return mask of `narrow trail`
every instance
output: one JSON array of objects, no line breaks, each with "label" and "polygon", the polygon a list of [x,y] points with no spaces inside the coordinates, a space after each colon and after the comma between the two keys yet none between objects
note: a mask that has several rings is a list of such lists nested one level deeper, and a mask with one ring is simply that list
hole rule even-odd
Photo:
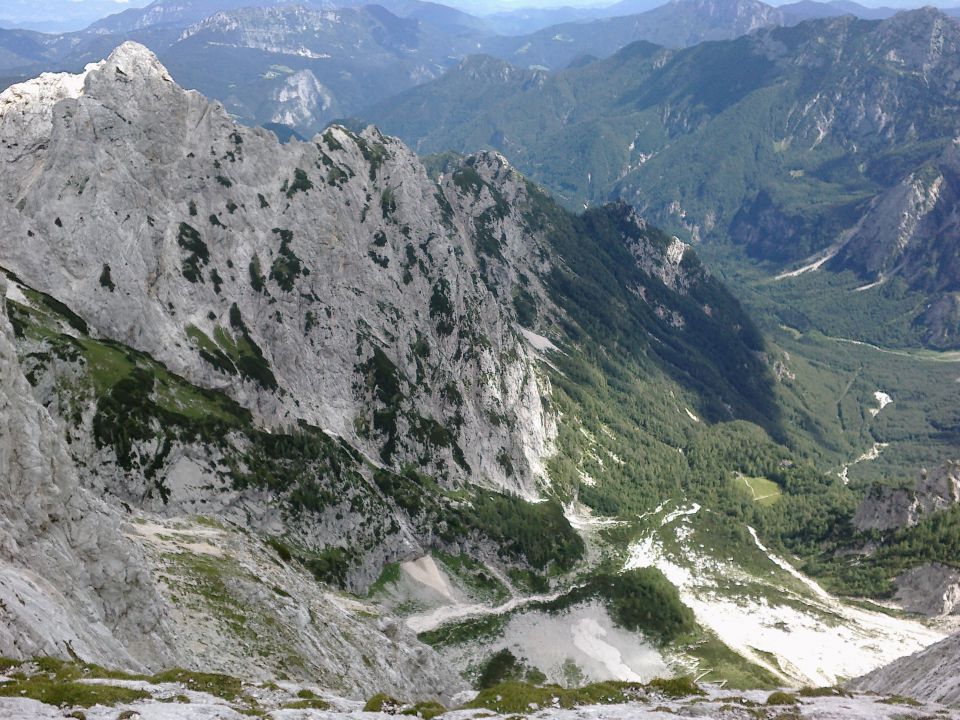
[{"label": "narrow trail", "polygon": [[841,343],[865,347],[881,353],[922,361],[935,362],[960,363],[960,351],[941,351],[920,349],[916,350],[899,350],[881,347],[867,342],[846,338],[824,335],[826,339]]},{"label": "narrow trail", "polygon": [[843,244],[844,243],[840,242],[832,246],[825,251],[818,255],[808,259],[808,264],[796,269],[778,274],[774,279],[778,281],[784,279],[797,277],[808,272],[817,270],[823,265],[837,255]]},{"label": "narrow trail", "polygon": [[513,598],[498,606],[492,606],[481,604],[446,605],[421,614],[412,615],[406,619],[406,623],[416,634],[436,629],[451,622],[472,618],[504,614],[533,603],[553,601],[568,593],[575,588],[570,588],[565,590],[550,594],[523,596]]}]

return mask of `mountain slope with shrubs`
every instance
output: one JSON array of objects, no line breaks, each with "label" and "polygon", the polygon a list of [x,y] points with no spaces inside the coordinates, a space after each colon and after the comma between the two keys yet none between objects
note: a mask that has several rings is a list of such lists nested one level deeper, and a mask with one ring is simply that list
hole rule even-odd
[{"label": "mountain slope with shrubs", "polygon": [[[740,304],[682,241],[659,230],[622,202],[571,215],[496,153],[420,160],[401,143],[370,127],[358,133],[336,125],[307,141],[280,145],[271,133],[235,124],[221,106],[180,88],[150,51],[128,42],[80,76],[46,75],[0,97],[0,259],[5,285],[4,352],[10,426],[22,406],[41,419],[44,433],[4,434],[4,452],[25,502],[3,506],[6,525],[30,525],[37,504],[48,514],[30,545],[4,544],[4,592],[57,612],[20,612],[2,622],[0,653],[22,660],[45,654],[150,674],[178,665],[270,681],[314,678],[323,688],[358,699],[384,677],[382,690],[419,697],[453,697],[476,667],[450,662],[421,641],[477,615],[505,622],[513,610],[600,607],[597,617],[651,647],[669,675],[717,658],[716,678],[810,678],[785,666],[767,671],[718,639],[675,589],[678,580],[656,570],[622,572],[649,531],[671,532],[703,508],[704,535],[714,552],[756,558],[759,539],[807,558],[844,537],[856,496],[792,448],[771,350]],[[929,634],[912,622],[874,631],[858,661],[917,647]],[[740,477],[763,478],[783,493],[780,503],[760,503],[746,493]],[[146,634],[125,625],[140,620],[117,587],[143,587]],[[65,490],[47,488],[43,448],[52,448]],[[76,599],[51,591],[64,575],[83,577]],[[798,592],[782,567],[768,592]],[[80,498],[67,525],[58,526],[64,496]],[[78,515],[97,528],[98,545],[74,528]],[[33,563],[49,544],[62,551],[49,566]],[[415,592],[384,601],[403,582]],[[645,613],[639,594],[659,609]]]}]

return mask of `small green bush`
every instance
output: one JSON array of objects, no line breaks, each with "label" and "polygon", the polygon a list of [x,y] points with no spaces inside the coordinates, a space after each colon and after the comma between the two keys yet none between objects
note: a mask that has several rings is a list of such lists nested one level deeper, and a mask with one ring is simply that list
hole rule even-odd
[{"label": "small green bush", "polygon": [[115,288],[115,285],[112,280],[111,275],[111,269],[109,264],[104,264],[99,279],[100,286],[107,288],[110,292],[114,292]]},{"label": "small green bush", "polygon": [[522,674],[522,666],[515,656],[509,649],[503,648],[487,660],[482,669],[476,684],[477,689],[486,689],[511,679],[519,679]]},{"label": "small green bush", "polygon": [[648,684],[649,688],[667,696],[678,698],[704,694],[703,690],[697,685],[691,677],[686,676],[671,678],[656,678]]},{"label": "small green bush", "polygon": [[771,706],[776,705],[793,705],[798,703],[797,697],[792,694],[782,691],[773,691],[767,699],[766,704]]},{"label": "small green bush", "polygon": [[405,703],[384,693],[377,693],[369,699],[363,708],[363,712],[381,712],[389,714],[395,714]]},{"label": "small green bush", "polygon": [[420,702],[409,708],[402,711],[401,714],[407,716],[414,716],[429,720],[444,714],[447,712],[447,708],[438,702],[434,701]]}]

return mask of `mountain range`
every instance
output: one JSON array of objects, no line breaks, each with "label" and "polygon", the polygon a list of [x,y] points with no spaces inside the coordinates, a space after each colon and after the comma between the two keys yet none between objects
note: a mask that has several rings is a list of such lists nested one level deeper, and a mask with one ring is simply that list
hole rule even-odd
[{"label": "mountain range", "polygon": [[0,30],[0,72],[36,76],[0,91],[0,624],[0,717],[371,719],[387,714],[573,717],[931,718],[956,713],[960,576],[960,413],[956,401],[960,299],[957,128],[960,26],[945,13],[802,2],[777,9],[752,0],[680,0],[655,8],[634,0],[521,36],[496,34],[511,24],[546,22],[546,14],[483,16],[416,0],[362,3],[157,0],[64,36]]},{"label": "mountain range", "polygon": [[[324,691],[357,698],[379,690],[452,702],[466,678],[527,671],[566,685],[573,667],[587,680],[608,680],[610,670],[576,633],[648,649],[627,666],[635,682],[696,667],[740,687],[831,682],[872,668],[944,637],[918,623],[854,609],[815,586],[795,585],[795,570],[760,541],[813,559],[825,545],[848,543],[856,495],[837,480],[828,481],[794,443],[785,415],[782,362],[729,291],[704,269],[692,248],[649,224],[622,202],[571,215],[495,153],[420,160],[401,143],[371,128],[359,134],[337,125],[307,141],[281,145],[269,131],[236,125],[219,105],[179,86],[145,47],[128,42],[80,76],[48,75],[0,95],[0,265],[3,269],[3,475],[17,501],[0,506],[5,536],[0,595],[5,608],[0,647],[17,658],[53,655],[87,665],[25,671],[0,693],[42,699],[52,671],[62,686],[111,666],[151,685],[202,671],[317,682]],[[742,573],[741,613],[770,612],[748,643],[702,599],[727,597],[730,572]],[[547,630],[558,612],[580,618],[551,633],[569,660],[551,660],[535,637],[515,635],[511,618]],[[813,645],[784,646],[779,637],[790,624],[817,629]],[[780,488],[778,503],[752,501],[746,474]],[[660,613],[653,619],[629,605],[619,583],[650,597]],[[718,563],[693,583],[666,576],[687,562]],[[506,602],[498,628],[477,631],[474,613]],[[622,519],[627,534],[610,533],[594,514]],[[508,646],[519,652],[500,674]]]},{"label": "mountain range", "polygon": [[554,74],[520,69],[489,57],[469,58],[441,79],[395,97],[368,111],[364,117],[426,152],[496,148],[574,207],[620,197],[632,203],[654,221],[694,242],[716,240],[734,243],[781,272],[806,265],[853,271],[867,287],[899,282],[930,300],[909,319],[932,346],[951,347],[957,343],[955,233],[949,229],[955,206],[952,187],[957,89],[954,78],[960,26],[936,10],[918,10],[883,21],[862,21],[849,17],[807,22],[795,27],[764,30],[742,38],[675,51],[644,43],[631,44],[608,59]]},{"label": "mountain range", "polygon": [[250,124],[283,124],[306,136],[322,128],[333,119],[362,113],[366,107],[411,87],[437,78],[468,54],[487,53],[525,67],[563,68],[572,63],[605,56],[640,39],[670,47],[685,47],[706,40],[730,39],[763,27],[793,24],[803,19],[849,13],[872,17],[887,11],[812,2],[798,9],[774,8],[756,0],[682,0],[653,8],[643,3],[620,3],[604,10],[604,16],[558,24],[521,35],[498,35],[496,24],[443,5],[415,0],[387,0],[376,5],[357,2],[314,0],[293,4],[276,0],[253,3],[245,0],[157,0],[143,8],[132,8],[97,21],[85,30],[52,36],[20,29],[0,30],[0,73],[12,82],[46,70],[78,71],[106,54],[124,39],[143,43],[157,53],[181,83],[220,100],[235,117]]}]

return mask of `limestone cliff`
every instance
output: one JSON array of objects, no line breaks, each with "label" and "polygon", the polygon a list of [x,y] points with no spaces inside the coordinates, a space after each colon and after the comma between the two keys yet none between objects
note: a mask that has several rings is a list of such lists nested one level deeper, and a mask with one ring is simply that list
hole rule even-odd
[{"label": "limestone cliff", "polygon": [[[481,233],[521,235],[518,219],[509,212],[488,214],[489,227],[474,221],[494,203],[489,194],[479,201],[451,183],[433,184],[410,150],[372,130],[359,137],[336,127],[311,142],[280,146],[269,132],[234,125],[222,108],[178,87],[150,51],[128,42],[64,93],[35,90],[52,82],[44,77],[7,94],[32,97],[30,125],[25,149],[23,108],[15,102],[1,110],[0,252],[3,264],[33,286],[52,294],[82,316],[96,333],[149,353],[175,371],[202,385],[223,388],[271,427],[303,420],[361,447],[371,457],[395,468],[413,460],[452,480],[468,478],[532,495],[552,434],[530,353],[516,330],[508,307],[498,303],[482,280],[473,239]],[[398,406],[388,429],[372,427],[384,401],[373,398],[366,379],[371,362],[387,363],[396,370]],[[515,472],[510,478],[493,457],[508,455]]]}]

